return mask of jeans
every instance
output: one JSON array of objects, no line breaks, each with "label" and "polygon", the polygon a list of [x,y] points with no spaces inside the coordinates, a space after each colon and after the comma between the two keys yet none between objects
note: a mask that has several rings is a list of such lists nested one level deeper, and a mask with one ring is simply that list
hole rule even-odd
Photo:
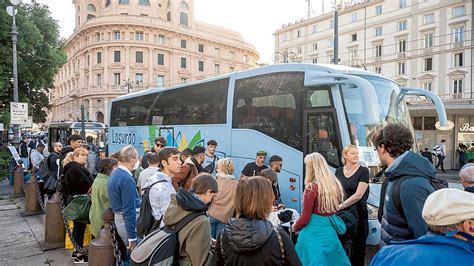
[{"label": "jeans", "polygon": [[444,172],[445,172],[444,166],[444,162],[445,156],[439,155],[438,158],[438,162],[436,166],[436,168],[437,170],[440,166],[443,173]]},{"label": "jeans", "polygon": [[217,238],[220,234],[224,228],[226,224],[215,218],[210,215],[209,216],[210,223],[211,229],[211,236],[213,239],[217,239]]}]

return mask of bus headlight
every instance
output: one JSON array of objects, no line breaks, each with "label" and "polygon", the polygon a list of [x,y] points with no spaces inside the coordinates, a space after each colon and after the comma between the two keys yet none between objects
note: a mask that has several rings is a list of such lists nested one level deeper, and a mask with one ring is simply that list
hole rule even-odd
[{"label": "bus headlight", "polygon": [[378,212],[379,208],[370,204],[367,204],[368,214],[368,219],[371,220],[371,219],[373,220],[377,220],[378,218]]}]

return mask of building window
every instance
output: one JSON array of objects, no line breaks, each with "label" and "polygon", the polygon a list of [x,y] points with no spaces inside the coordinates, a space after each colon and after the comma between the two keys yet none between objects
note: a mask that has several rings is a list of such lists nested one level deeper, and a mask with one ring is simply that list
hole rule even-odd
[{"label": "building window", "polygon": [[399,31],[406,30],[407,28],[407,21],[406,20],[398,22],[398,27],[397,27]]},{"label": "building window", "polygon": [[465,6],[459,6],[454,8],[453,9],[453,16],[456,17],[464,16],[465,14]]},{"label": "building window", "polygon": [[215,48],[215,56],[219,56],[220,54],[220,49],[219,48]]},{"label": "building window", "polygon": [[303,34],[302,29],[298,29],[297,32],[297,38],[303,37]]},{"label": "building window", "polygon": [[454,67],[459,67],[463,66],[463,53],[455,53],[454,56]]},{"label": "building window", "polygon": [[399,7],[400,9],[408,7],[407,6],[407,1],[405,0],[399,0]]},{"label": "building window", "polygon": [[243,61],[244,63],[248,63],[248,56],[246,55],[243,56]]},{"label": "building window", "polygon": [[121,52],[119,51],[114,51],[114,62],[117,63],[121,62]]},{"label": "building window", "polygon": [[456,43],[460,43],[464,42],[464,26],[461,26],[453,28],[454,42]]},{"label": "building window", "polygon": [[350,61],[350,65],[353,66],[357,64],[357,58],[358,58],[357,54],[357,50],[350,50],[349,53],[350,59],[349,57]]},{"label": "building window", "polygon": [[170,21],[171,23],[171,12],[167,12],[167,21]]},{"label": "building window", "polygon": [[429,33],[424,35],[424,46],[422,47],[426,48],[430,48],[433,47],[433,38],[434,34],[433,33]]},{"label": "building window", "polygon": [[398,53],[402,53],[406,52],[406,44],[407,40],[399,40],[397,44],[398,46]]},{"label": "building window", "polygon": [[352,34],[351,37],[351,42],[353,42],[357,41],[357,32],[356,34]]},{"label": "building window", "polygon": [[158,43],[161,44],[165,44],[166,36],[164,35],[158,35]]},{"label": "building window", "polygon": [[156,86],[160,88],[163,87],[164,87],[165,79],[166,78],[162,75],[157,75],[156,80]]},{"label": "building window", "polygon": [[374,68],[374,72],[380,74],[382,73],[382,66],[375,66]]},{"label": "building window", "polygon": [[397,69],[398,75],[402,75],[406,74],[405,69],[406,71],[406,63],[404,62],[401,62],[397,63]]},{"label": "building window", "polygon": [[180,8],[183,9],[188,10],[188,6],[186,2],[182,1],[180,4]]},{"label": "building window", "polygon": [[423,18],[423,24],[425,25],[434,23],[434,14],[427,14],[429,15],[424,15]]},{"label": "building window", "polygon": [[376,27],[374,30],[374,35],[377,36],[381,36],[383,34],[383,30],[381,25],[380,27]]},{"label": "building window", "polygon": [[120,79],[121,74],[119,73],[114,73],[113,76],[113,85],[118,86],[121,84],[121,77]]},{"label": "building window", "polygon": [[143,83],[144,77],[143,73],[136,73],[135,76],[135,83],[139,85],[142,83]]},{"label": "building window", "polygon": [[129,0],[119,0],[119,4],[129,4]]},{"label": "building window", "polygon": [[334,45],[334,39],[329,39],[328,42],[328,47],[333,47]]},{"label": "building window", "polygon": [[100,33],[96,33],[95,37],[96,35],[96,40],[98,43],[101,39],[101,34]]},{"label": "building window", "polygon": [[96,12],[96,7],[92,4],[88,4],[87,8],[88,12]]},{"label": "building window", "polygon": [[97,74],[96,77],[96,84],[97,86],[101,86],[102,84],[102,74]]},{"label": "building window", "polygon": [[288,36],[286,33],[280,36],[282,36],[282,42],[284,42],[288,41]]},{"label": "building window", "polygon": [[135,32],[135,40],[138,41],[144,41],[144,33],[140,31],[136,31],[138,32]]},{"label": "building window", "polygon": [[181,68],[184,68],[184,70],[187,66],[187,59],[185,57],[181,57]]},{"label": "building window", "polygon": [[106,3],[105,7],[106,5],[106,7],[110,6],[111,2],[111,0],[107,0]]},{"label": "building window", "polygon": [[375,11],[376,15],[381,15],[383,10],[382,9],[382,5],[379,5],[375,7]]},{"label": "building window", "polygon": [[198,44],[198,51],[202,53],[204,52],[204,44]]},{"label": "building window", "polygon": [[318,44],[316,43],[312,43],[311,48],[312,51],[316,51],[318,48]]},{"label": "building window", "polygon": [[331,19],[330,22],[330,27],[331,29],[334,28],[334,20]]},{"label": "building window", "polygon": [[312,25],[312,33],[317,33],[317,25]]},{"label": "building window", "polygon": [[188,14],[184,12],[181,12],[180,15],[180,24],[186,26],[190,25],[188,23]]},{"label": "building window", "polygon": [[157,61],[158,65],[164,65],[164,54],[158,53],[157,57]]},{"label": "building window", "polygon": [[423,117],[421,116],[416,116],[418,117],[413,117],[412,120],[414,130],[422,130],[423,124],[422,119],[423,121]]},{"label": "building window", "polygon": [[143,52],[141,51],[136,51],[136,63],[143,63]]},{"label": "building window", "polygon": [[422,86],[423,88],[424,89],[428,91],[432,91],[432,82],[430,81],[428,82],[423,82]]},{"label": "building window", "polygon": [[463,86],[463,79],[457,79],[453,80],[453,90],[454,98],[457,99],[462,98]]},{"label": "building window", "polygon": [[374,47],[375,51],[375,56],[376,58],[380,58],[382,55],[382,45],[380,44],[381,45],[377,45]]},{"label": "building window", "polygon": [[198,71],[203,72],[204,70],[204,61],[198,61]]},{"label": "building window", "polygon": [[186,47],[187,49],[187,41],[185,40],[181,40],[181,48],[185,49]]},{"label": "building window", "polygon": [[429,117],[425,116],[424,119],[424,130],[436,130],[435,124],[437,120],[437,118],[435,117]]},{"label": "building window", "polygon": [[425,58],[424,61],[424,71],[432,71],[433,69],[433,58]]},{"label": "building window", "polygon": [[319,63],[318,62],[318,58],[316,57],[312,59],[312,63],[315,64]]},{"label": "building window", "polygon": [[139,0],[139,5],[151,6],[150,5],[150,4],[149,0]]},{"label": "building window", "polygon": [[220,74],[220,65],[219,64],[215,64],[215,74]]},{"label": "building window", "polygon": [[113,35],[114,33],[114,40],[120,40],[121,39],[121,35],[120,31],[114,31]]},{"label": "building window", "polygon": [[90,55],[87,55],[87,65],[90,66]]},{"label": "building window", "polygon": [[296,52],[298,55],[302,54],[302,47],[301,46],[296,48]]},{"label": "building window", "polygon": [[357,20],[357,13],[355,12],[351,14],[351,22],[356,22]]},{"label": "building window", "polygon": [[181,84],[184,84],[188,82],[188,78],[181,78]]},{"label": "building window", "polygon": [[96,57],[97,64],[101,64],[102,62],[102,58],[101,54],[102,56],[101,52],[97,52]]},{"label": "building window", "polygon": [[235,58],[235,52],[233,51],[229,51],[229,57],[234,60]]}]

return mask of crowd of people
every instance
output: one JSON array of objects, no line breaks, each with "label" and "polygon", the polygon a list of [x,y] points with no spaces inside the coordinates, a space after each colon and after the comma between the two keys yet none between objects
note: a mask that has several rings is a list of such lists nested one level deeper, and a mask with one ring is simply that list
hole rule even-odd
[{"label": "crowd of people", "polygon": [[[235,167],[231,158],[218,158],[216,151],[218,144],[215,140],[209,140],[206,147],[198,146],[180,151],[173,147],[168,147],[164,137],[157,137],[153,147],[141,157],[133,146],[127,146],[107,158],[97,159],[92,167],[89,159],[94,153],[94,148],[82,143],[80,135],[71,135],[65,148],[59,143],[53,143],[54,150],[46,159],[56,162],[56,177],[64,181],[63,195],[64,203],[68,204],[75,195],[90,193],[92,202],[89,216],[92,236],[97,237],[102,226],[102,212],[108,208],[112,209],[118,234],[130,253],[150,233],[165,227],[174,228],[191,214],[196,214],[177,234],[180,265],[365,265],[365,252],[368,233],[368,212],[366,203],[369,191],[369,170],[359,163],[358,147],[351,145],[344,147],[341,154],[342,166],[333,173],[321,153],[311,153],[304,157],[305,171],[303,201],[300,217],[286,226],[276,226],[269,221],[270,214],[285,209],[278,183],[278,175],[283,167],[283,157],[271,155],[266,166],[267,153],[262,150],[256,152],[255,160],[244,167],[239,178],[234,175]],[[459,174],[466,191],[435,187],[436,171],[432,163],[412,151],[413,137],[408,128],[398,124],[388,124],[374,133],[372,140],[380,160],[386,167],[379,212],[382,229],[381,249],[373,259],[372,265],[411,265],[417,263],[436,265],[453,257],[462,265],[471,265],[474,260],[474,193],[474,164],[466,164]],[[82,247],[86,224],[74,222],[73,241]],[[143,231],[144,201],[149,201],[152,223]],[[86,262],[88,257],[76,248],[71,255],[75,262]],[[41,153],[41,143],[34,149]],[[290,237],[296,233],[298,239]],[[126,253],[125,262],[130,259]],[[450,252],[447,256],[441,251]]]}]

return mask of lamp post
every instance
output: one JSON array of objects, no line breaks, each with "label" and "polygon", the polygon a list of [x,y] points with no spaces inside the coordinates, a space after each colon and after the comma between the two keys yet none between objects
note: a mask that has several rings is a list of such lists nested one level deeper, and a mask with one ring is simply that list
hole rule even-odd
[{"label": "lamp post", "polygon": [[[15,102],[19,102],[18,85],[17,61],[17,38],[18,34],[16,24],[16,5],[20,4],[21,0],[10,0],[11,5],[6,8],[8,15],[12,16],[13,20],[11,28],[11,32],[13,49],[13,91],[14,89],[13,100]],[[15,124],[13,127],[13,138],[12,143],[17,145],[20,141],[19,136],[19,125]]]},{"label": "lamp post", "polygon": [[333,39],[334,51],[333,62],[334,64],[338,64],[339,62],[339,43],[338,24],[338,13],[341,8],[341,5],[336,3],[336,1],[334,1],[334,16],[333,20],[334,34],[334,41]]},{"label": "lamp post", "polygon": [[273,61],[278,63],[281,60],[283,60],[283,63],[289,63],[289,61],[294,62],[296,61],[297,55],[293,52],[289,52],[288,49],[283,49],[285,50],[275,52],[273,55]]}]

